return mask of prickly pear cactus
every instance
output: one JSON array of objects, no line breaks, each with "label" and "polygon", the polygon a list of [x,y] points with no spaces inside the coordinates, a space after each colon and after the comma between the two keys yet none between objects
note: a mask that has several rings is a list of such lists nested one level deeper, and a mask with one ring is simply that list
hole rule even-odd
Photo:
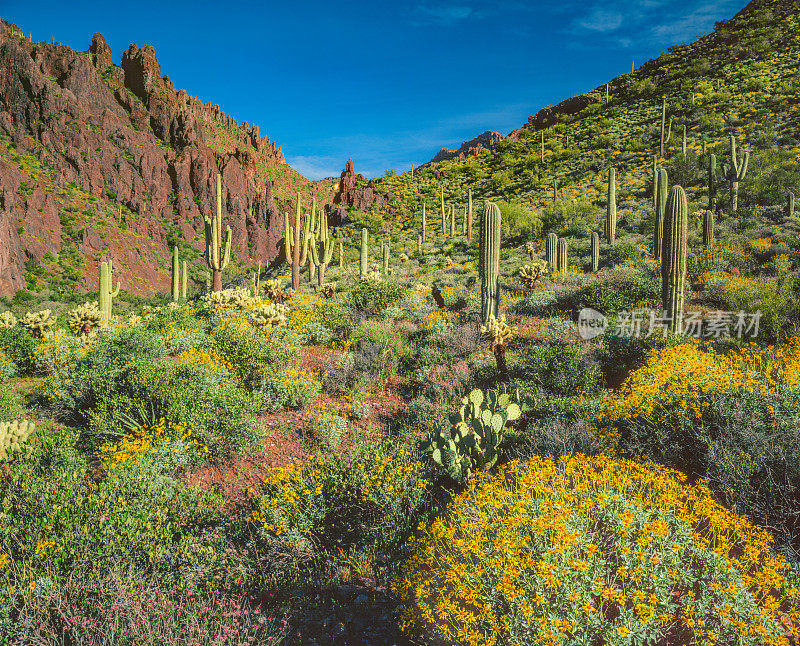
[{"label": "prickly pear cactus", "polygon": [[86,338],[90,336],[93,331],[101,325],[102,321],[102,314],[99,309],[97,301],[85,303],[74,309],[69,312],[68,325],[75,335],[82,338]]},{"label": "prickly pear cactus", "polygon": [[489,390],[485,392],[475,388],[467,397],[462,398],[462,405],[458,412],[450,416],[451,428],[431,432],[420,444],[421,452],[436,468],[457,482],[465,483],[474,470],[492,468],[500,457],[507,423],[519,419],[522,413],[517,392],[513,396],[501,391]]},{"label": "prickly pear cactus", "polygon": [[8,459],[15,453],[21,450],[22,445],[34,431],[35,426],[32,422],[25,420],[17,420],[9,422],[4,422],[0,423],[0,461]]},{"label": "prickly pear cactus", "polygon": [[44,338],[49,332],[55,324],[55,318],[51,317],[51,310],[47,309],[35,313],[29,312],[20,320],[20,324],[25,328],[32,337],[37,338]]}]

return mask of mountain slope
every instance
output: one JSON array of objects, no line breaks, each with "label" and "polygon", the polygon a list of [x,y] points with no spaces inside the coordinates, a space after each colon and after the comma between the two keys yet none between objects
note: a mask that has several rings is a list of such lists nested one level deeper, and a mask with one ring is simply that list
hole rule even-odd
[{"label": "mountain slope", "polygon": [[[36,291],[46,284],[59,291],[96,289],[98,272],[95,260],[102,255],[113,259],[123,288],[133,293],[167,289],[167,260],[171,244],[177,243],[191,260],[203,253],[203,217],[214,209],[215,173],[222,173],[224,214],[233,231],[233,254],[248,265],[265,264],[276,257],[283,227],[282,209],[297,190],[323,198],[332,193],[332,182],[312,184],[286,164],[280,147],[259,133],[259,128],[226,116],[216,105],[208,105],[176,88],[162,72],[152,47],[131,45],[117,67],[101,34],[95,34],[88,52],[77,52],[61,44],[31,43],[16,26],[0,21],[0,240],[0,295],[11,295],[23,286]],[[203,281],[202,263],[192,263],[192,279]]]},{"label": "mountain slope", "polygon": [[417,222],[423,201],[436,206],[443,186],[447,202],[463,203],[470,187],[476,196],[515,201],[539,211],[552,205],[554,179],[560,202],[604,203],[606,167],[617,167],[617,188],[623,202],[630,195],[646,193],[651,183],[652,155],[659,152],[662,97],[667,100],[667,122],[672,119],[672,132],[662,161],[672,168],[671,180],[696,188],[689,195],[699,198],[704,192],[704,171],[680,167],[683,126],[687,132],[687,164],[696,163],[701,156],[704,141],[722,164],[729,156],[729,135],[736,135],[738,144],[753,152],[752,169],[745,182],[743,206],[779,204],[794,183],[778,179],[800,163],[800,29],[800,2],[785,0],[755,0],[729,21],[721,21],[713,32],[691,44],[672,47],[668,52],[631,73],[609,80],[609,103],[605,103],[605,83],[594,90],[541,111],[490,150],[462,159],[445,160],[421,170],[386,178],[376,183],[376,190],[404,196],[405,216]]}]

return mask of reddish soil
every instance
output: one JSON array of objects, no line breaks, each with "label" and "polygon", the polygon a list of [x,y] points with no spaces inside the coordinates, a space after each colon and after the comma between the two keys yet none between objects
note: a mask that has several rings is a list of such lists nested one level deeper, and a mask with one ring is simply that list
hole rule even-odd
[{"label": "reddish soil", "polygon": [[[261,450],[246,456],[236,456],[223,465],[201,467],[188,475],[187,482],[202,489],[219,491],[225,498],[224,508],[229,508],[244,505],[250,497],[249,490],[263,482],[272,469],[305,459],[319,439],[316,435],[315,422],[322,409],[348,417],[351,405],[342,397],[335,397],[326,393],[320,393],[299,410],[287,409],[260,417],[267,434]],[[391,432],[392,420],[407,405],[401,393],[405,380],[393,377],[383,390],[368,395],[369,410],[366,418],[358,420],[349,419],[351,431],[338,448],[340,454],[346,453],[352,444],[353,438],[381,440]],[[295,365],[297,369],[315,371],[341,352],[324,346],[307,346],[302,348]]]}]

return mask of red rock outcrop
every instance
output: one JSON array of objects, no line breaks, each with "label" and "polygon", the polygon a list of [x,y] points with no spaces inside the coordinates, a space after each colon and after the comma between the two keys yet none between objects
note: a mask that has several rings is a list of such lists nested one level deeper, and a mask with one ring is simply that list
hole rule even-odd
[{"label": "red rock outcrop", "polygon": [[460,148],[456,150],[443,148],[429,161],[419,167],[423,168],[457,157],[463,161],[466,156],[481,154],[484,150],[491,149],[504,139],[498,132],[490,131],[486,131],[470,140],[462,142]]},{"label": "red rock outcrop", "polygon": [[62,215],[79,198],[78,226],[91,219],[89,214],[125,213],[125,226],[101,234],[102,227],[86,224],[77,246],[87,261],[83,289],[95,289],[97,282],[96,258],[100,253],[113,258],[124,288],[138,293],[168,288],[168,276],[159,266],[168,254],[167,239],[175,234],[202,250],[203,217],[214,210],[215,174],[221,173],[223,181],[223,216],[233,233],[233,250],[240,259],[264,265],[276,257],[283,224],[265,168],[286,163],[281,148],[259,133],[259,127],[237,122],[219,109],[179,90],[162,74],[153,47],[132,45],[124,52],[120,66],[113,64],[110,48],[101,34],[95,34],[87,52],[77,52],[63,45],[30,42],[16,26],[0,21],[0,154],[0,185],[0,294],[10,295],[23,286],[26,259],[41,262],[48,251],[56,255],[62,247]]},{"label": "red rock outcrop", "polygon": [[377,193],[362,175],[354,172],[352,159],[348,159],[345,170],[341,173],[337,190],[334,196],[331,207],[328,213],[329,222],[330,226],[340,226],[349,222],[348,207],[366,211],[375,206],[388,209],[388,203],[392,198],[391,194]]}]

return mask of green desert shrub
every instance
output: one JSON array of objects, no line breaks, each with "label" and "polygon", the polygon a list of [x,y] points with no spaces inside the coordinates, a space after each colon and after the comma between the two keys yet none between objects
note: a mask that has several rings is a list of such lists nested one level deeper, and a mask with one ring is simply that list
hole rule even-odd
[{"label": "green desert shrub", "polygon": [[542,223],[538,215],[533,211],[520,204],[501,200],[496,202],[501,212],[501,233],[504,238],[508,238],[521,237],[527,239],[533,239],[540,235],[542,228]]}]

